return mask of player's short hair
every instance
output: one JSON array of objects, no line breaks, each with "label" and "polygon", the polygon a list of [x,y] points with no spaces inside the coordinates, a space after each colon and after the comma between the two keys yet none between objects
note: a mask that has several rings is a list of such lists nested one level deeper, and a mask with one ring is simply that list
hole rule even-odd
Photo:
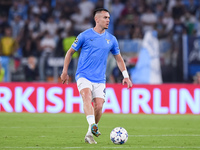
[{"label": "player's short hair", "polygon": [[109,13],[110,13],[107,9],[103,8],[98,8],[94,10],[93,14],[94,18],[96,14],[100,12],[105,11]]}]

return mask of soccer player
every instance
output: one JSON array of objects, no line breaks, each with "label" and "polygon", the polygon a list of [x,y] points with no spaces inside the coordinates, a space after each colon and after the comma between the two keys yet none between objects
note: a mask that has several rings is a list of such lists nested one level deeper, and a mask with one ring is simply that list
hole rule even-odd
[{"label": "soccer player", "polygon": [[[101,134],[98,129],[98,123],[102,115],[102,109],[105,99],[105,87],[106,79],[105,75],[107,62],[107,58],[110,51],[113,54],[119,68],[122,73],[124,78],[122,82],[123,84],[127,84],[127,88],[132,87],[132,83],[130,79],[124,62],[119,49],[118,43],[115,37],[105,30],[108,29],[110,18],[109,11],[103,8],[99,8],[94,11],[94,19],[96,24],[94,28],[88,29],[78,35],[78,36],[66,54],[64,62],[63,70],[61,76],[61,80],[63,84],[68,82],[69,77],[68,74],[68,67],[73,53],[77,51],[81,48],[81,52],[79,58],[77,69],[75,77],[77,84],[77,86],[83,101],[83,107],[89,127],[85,137],[85,142],[91,144],[97,144],[93,137],[93,135],[97,137]],[[91,105],[93,101],[93,106]]]}]

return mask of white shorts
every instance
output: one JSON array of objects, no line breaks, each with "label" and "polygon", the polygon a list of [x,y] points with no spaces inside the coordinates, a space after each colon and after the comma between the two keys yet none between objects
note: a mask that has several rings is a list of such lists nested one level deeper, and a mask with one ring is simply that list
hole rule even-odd
[{"label": "white shorts", "polygon": [[92,99],[95,98],[101,98],[105,100],[105,83],[94,83],[84,78],[79,78],[77,81],[77,85],[79,92],[83,89],[85,88],[89,88],[91,90],[92,94]]}]

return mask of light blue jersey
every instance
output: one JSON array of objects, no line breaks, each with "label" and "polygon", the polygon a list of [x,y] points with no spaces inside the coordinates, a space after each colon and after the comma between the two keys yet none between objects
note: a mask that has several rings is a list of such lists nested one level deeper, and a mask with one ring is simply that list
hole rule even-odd
[{"label": "light blue jersey", "polygon": [[75,78],[76,78],[76,81],[80,78],[82,77],[87,79],[92,82],[97,83],[105,83],[106,81],[106,76],[105,74],[106,70],[107,60],[109,52],[110,52],[114,55],[116,55],[120,53],[120,52],[117,40],[115,37],[106,31],[104,33],[100,34],[96,32],[93,28],[91,28],[79,34],[77,38],[74,42],[71,47],[72,48],[76,51],[78,51],[81,47],[81,52],[79,58],[78,65]]}]

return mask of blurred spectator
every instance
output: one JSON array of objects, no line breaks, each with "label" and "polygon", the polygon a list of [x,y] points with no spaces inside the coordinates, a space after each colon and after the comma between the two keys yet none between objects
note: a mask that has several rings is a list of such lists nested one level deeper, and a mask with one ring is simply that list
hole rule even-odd
[{"label": "blurred spectator", "polygon": [[80,10],[80,9],[77,8],[75,13],[72,14],[70,19],[72,20],[74,25],[74,29],[75,35],[77,35],[81,32],[79,32],[79,28],[82,24],[84,22],[84,18],[85,18],[82,14]]},{"label": "blurred spectator", "polygon": [[16,51],[18,47],[18,43],[17,42],[12,36],[12,29],[10,27],[6,27],[5,30],[5,34],[0,40],[0,55],[7,56],[13,56]]},{"label": "blurred spectator", "polygon": [[[74,76],[75,75],[78,62],[79,52],[75,52],[72,56],[72,59],[69,65],[68,73],[70,77],[71,82],[72,81],[75,81]],[[65,53],[64,56],[70,48],[76,38],[76,35],[75,37],[72,31],[70,31],[69,34],[69,36],[63,39],[62,43],[64,50]]]},{"label": "blurred spectator", "polygon": [[65,32],[63,30],[65,29],[62,28],[58,30],[58,34],[59,38],[57,44],[56,42],[56,46],[53,56],[56,57],[64,57],[65,55],[64,49],[63,42],[65,36],[63,36],[63,32]]},{"label": "blurred spectator", "polygon": [[92,17],[93,11],[95,7],[95,4],[92,2],[88,0],[81,0],[78,5],[78,7],[80,10],[80,12],[84,18],[85,20],[85,18],[89,18]]},{"label": "blurred spectator", "polygon": [[133,7],[131,1],[127,1],[125,6],[121,13],[121,14],[120,18],[124,18],[125,21],[127,25],[129,25],[130,28],[131,26],[134,22],[135,19],[136,21],[138,14],[137,15],[136,11]]},{"label": "blurred spectator", "polygon": [[25,23],[21,18],[21,16],[17,15],[13,17],[15,18],[11,21],[10,20],[10,25],[12,29],[12,37],[14,38],[18,38],[18,37],[21,33],[23,29]]},{"label": "blurred spectator", "polygon": [[4,81],[5,71],[3,67],[1,65],[1,59],[0,61],[0,82],[3,82]]},{"label": "blurred spectator", "polygon": [[184,16],[181,17],[181,22],[183,22],[187,29],[188,36],[189,35],[195,35],[196,29],[197,20],[196,20],[195,16],[194,16],[188,11],[187,11]]},{"label": "blurred spectator", "polygon": [[187,4],[186,6],[186,10],[192,14],[193,15],[195,15],[197,11],[198,7],[198,6],[195,0],[188,0],[189,2],[188,6]]},{"label": "blurred spectator", "polygon": [[172,15],[173,19],[180,19],[181,16],[184,15],[185,11],[185,9],[184,5],[183,5],[181,0],[176,0],[176,2],[173,8],[172,9]]},{"label": "blurred spectator", "polygon": [[153,7],[158,4],[166,5],[168,1],[169,3],[169,0],[168,0],[146,0],[147,5],[151,6],[152,7]]},{"label": "blurred spectator", "polygon": [[1,13],[3,14],[0,14],[0,39],[2,35],[3,36],[5,28],[10,25],[8,23],[8,18],[6,14],[5,13]]},{"label": "blurred spectator", "polygon": [[20,1],[15,0],[14,2],[13,0],[13,5],[10,7],[9,12],[8,18],[9,22],[15,19],[13,18],[16,16],[21,16],[22,19],[25,20],[27,19],[27,11],[28,9],[24,1],[23,0],[20,4]]},{"label": "blurred spectator", "polygon": [[146,1],[144,0],[140,0],[136,2],[138,3],[135,4],[135,8],[137,11],[137,12],[140,16],[145,12],[146,6]]},{"label": "blurred spectator", "polygon": [[170,0],[168,1],[167,10],[168,12],[172,12],[172,8],[176,5],[176,0]]},{"label": "blurred spectator", "polygon": [[45,69],[47,69],[47,59],[48,57],[52,57],[53,56],[56,45],[56,42],[52,34],[51,34],[47,31],[46,31],[43,38],[42,39],[40,43],[40,48],[41,52],[39,60],[39,71],[40,79],[41,81],[45,81],[46,79]]},{"label": "blurred spectator", "polygon": [[59,21],[58,28],[60,30],[62,30],[61,36],[64,37],[68,36],[69,31],[72,30],[72,21],[68,18],[64,16],[61,16]]},{"label": "blurred spectator", "polygon": [[56,21],[57,22],[59,22],[61,17],[64,18],[66,17],[63,17],[62,12],[63,14],[63,5],[62,7],[63,4],[61,2],[57,1],[56,4],[55,8],[52,10],[52,14]]},{"label": "blurred spectator", "polygon": [[121,12],[122,12],[124,8],[124,4],[122,4],[120,0],[114,0],[111,6],[112,8],[111,16],[113,17],[114,24],[116,20],[121,16]]},{"label": "blurred spectator", "polygon": [[25,39],[24,39],[23,43],[24,41],[24,43],[22,47],[22,51],[23,57],[27,57],[32,55],[37,57],[39,56],[39,52],[38,48],[39,50],[39,46],[38,42],[39,42],[38,40],[34,40],[29,36]]},{"label": "blurred spectator", "polygon": [[34,0],[29,0],[30,12],[31,14],[40,15],[41,13],[41,8],[43,4],[43,0],[39,0],[33,1]]},{"label": "blurred spectator", "polygon": [[127,29],[129,29],[126,23],[126,21],[124,17],[120,17],[120,18],[117,22],[115,29],[115,35],[117,39],[128,39],[129,37],[129,30]]},{"label": "blurred spectator", "polygon": [[46,22],[49,17],[50,17],[52,10],[51,6],[50,1],[44,1],[40,9],[40,16],[42,20]]},{"label": "blurred spectator", "polygon": [[142,30],[140,26],[133,26],[131,32],[131,39],[135,40],[138,39],[142,39],[143,37],[143,35]]},{"label": "blurred spectator", "polygon": [[24,27],[21,34],[20,35],[20,41],[19,43],[22,50],[22,53],[23,57],[27,57],[33,55],[33,56],[38,57],[39,55],[39,45],[40,37],[34,38],[32,36],[30,32],[29,31],[29,20],[26,20],[25,23]]},{"label": "blurred spectator", "polygon": [[153,30],[155,26],[158,19],[156,15],[155,15],[150,7],[147,7],[145,11],[141,16],[141,20],[143,27],[143,32],[145,33],[146,31]]},{"label": "blurred spectator", "polygon": [[200,72],[197,72],[193,78],[193,84],[200,84]]},{"label": "blurred spectator", "polygon": [[162,23],[163,23],[165,27],[164,32],[166,33],[170,33],[171,29],[172,30],[174,23],[174,21],[170,13],[169,12],[165,12],[163,18],[162,19]]},{"label": "blurred spectator", "polygon": [[104,1],[100,0],[99,0],[96,2],[95,9],[99,8],[103,8],[104,6]]},{"label": "blurred spectator", "polygon": [[9,10],[13,3],[13,0],[0,0],[0,13],[6,13],[7,14]]},{"label": "blurred spectator", "polygon": [[70,15],[74,14],[77,9],[78,2],[74,0],[66,0],[68,1],[64,0],[65,4],[64,5],[63,4],[64,8],[63,12],[64,10],[63,14],[65,15],[65,17],[71,16]]},{"label": "blurred spectator", "polygon": [[162,17],[158,17],[158,20],[156,24],[156,29],[158,33],[158,38],[164,38],[165,36],[165,26],[162,21],[163,18]]},{"label": "blurred spectator", "polygon": [[33,20],[30,20],[29,25],[28,23],[28,27],[31,37],[34,39],[39,38],[42,34],[43,36],[43,34],[45,30],[45,25],[43,21],[41,21],[39,15],[36,15],[35,13]]},{"label": "blurred spectator", "polygon": [[35,57],[33,56],[29,56],[27,59],[27,66],[26,64],[24,68],[25,76],[26,81],[30,82],[38,80],[38,74],[37,61]]},{"label": "blurred spectator", "polygon": [[22,11],[21,13],[21,9],[20,11],[18,5],[20,4],[16,1],[13,1],[12,5],[9,9],[8,21],[9,20],[10,21],[14,19],[14,16],[19,15],[21,15]]},{"label": "blurred spectator", "polygon": [[180,19],[175,19],[174,22],[173,29],[172,27],[173,35],[173,40],[177,45],[177,42],[180,42],[180,39],[182,35],[187,33],[187,31],[186,26],[182,23]]},{"label": "blurred spectator", "polygon": [[35,6],[41,6],[43,0],[27,0],[28,3],[30,7]]},{"label": "blurred spectator", "polygon": [[161,2],[156,4],[155,13],[158,18],[159,18],[163,17],[164,13],[164,7],[162,3]]},{"label": "blurred spectator", "polygon": [[84,31],[85,30],[93,27],[92,22],[91,24],[90,18],[85,18],[82,24],[80,24],[82,25],[78,27],[77,30],[79,33]]},{"label": "blurred spectator", "polygon": [[19,6],[18,6],[21,11],[22,11],[22,15],[20,15],[22,19],[23,21],[24,19],[24,21],[28,19],[28,11],[29,7],[27,1],[28,0],[19,0]]},{"label": "blurred spectator", "polygon": [[200,7],[198,7],[196,11],[195,18],[196,16],[197,20],[200,20]]},{"label": "blurred spectator", "polygon": [[58,29],[58,25],[55,21],[53,16],[50,16],[47,20],[46,24],[45,25],[45,30],[50,34],[53,36],[57,36],[56,35]]}]

